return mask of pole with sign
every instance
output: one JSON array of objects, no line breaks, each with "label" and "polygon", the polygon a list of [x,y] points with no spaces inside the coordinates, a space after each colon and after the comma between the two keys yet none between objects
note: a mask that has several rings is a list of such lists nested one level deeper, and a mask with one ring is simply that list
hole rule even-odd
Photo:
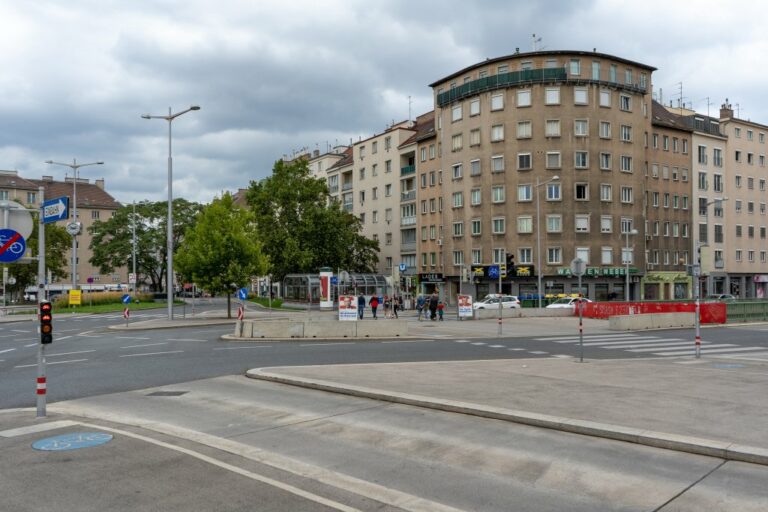
[{"label": "pole with sign", "polygon": [[587,265],[585,261],[579,258],[577,258],[571,261],[571,272],[578,277],[578,283],[579,297],[576,306],[578,307],[579,319],[579,334],[580,356],[580,362],[583,362],[583,325],[582,321],[583,317],[583,308],[581,288],[582,282],[582,277],[586,270]]}]

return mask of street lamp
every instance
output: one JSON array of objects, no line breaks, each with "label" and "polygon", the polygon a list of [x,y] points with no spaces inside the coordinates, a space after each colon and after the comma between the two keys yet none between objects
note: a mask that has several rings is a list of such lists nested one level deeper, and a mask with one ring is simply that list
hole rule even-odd
[{"label": "street lamp", "polygon": [[[695,358],[700,358],[701,345],[700,326],[700,287],[701,261],[700,252],[701,242],[700,240],[695,243],[696,259],[696,263],[693,267],[692,272],[692,276],[694,280],[695,313],[694,317],[695,325]],[[710,201],[705,204],[704,215],[708,217],[708,209],[711,204],[720,204],[728,199],[726,196],[721,199],[717,199]]]},{"label": "street lamp", "polygon": [[77,213],[77,182],[79,178],[79,168],[94,165],[103,165],[103,161],[94,162],[82,164],[78,164],[74,158],[72,164],[57,162],[50,160],[45,161],[46,164],[53,165],[59,165],[68,167],[73,170],[73,187],[72,210],[72,220],[67,226],[67,231],[73,237],[72,248],[72,290],[77,289],[77,236],[81,230],[81,224],[78,220]]},{"label": "street lamp", "polygon": [[624,252],[625,274],[626,281],[625,282],[625,302],[630,302],[630,283],[629,266],[633,259],[633,251],[630,250],[629,241],[629,237],[630,235],[634,236],[638,234],[638,229],[633,229],[626,231],[626,243]]},{"label": "street lamp", "polygon": [[200,106],[192,105],[187,109],[173,114],[170,106],[168,116],[158,116],[146,114],[140,116],[144,119],[162,119],[168,121],[168,165],[167,176],[168,200],[167,223],[167,278],[166,289],[168,308],[168,319],[173,320],[173,297],[174,293],[173,286],[173,236],[172,189],[172,121],[176,118],[188,112],[193,111],[200,110]]},{"label": "street lamp", "polygon": [[556,175],[551,178],[543,182],[540,182],[538,176],[536,180],[536,225],[537,231],[536,235],[537,243],[537,265],[538,287],[538,308],[542,308],[542,275],[541,252],[540,214],[539,191],[540,187],[555,181],[559,181],[560,177]]}]

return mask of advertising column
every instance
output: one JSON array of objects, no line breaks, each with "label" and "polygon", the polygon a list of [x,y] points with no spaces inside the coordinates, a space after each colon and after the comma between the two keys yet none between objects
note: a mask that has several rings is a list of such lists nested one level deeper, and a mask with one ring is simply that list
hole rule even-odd
[{"label": "advertising column", "polygon": [[333,303],[331,289],[331,279],[334,273],[329,269],[322,268],[319,274],[320,282],[320,301],[319,305],[321,310],[332,310],[334,305]]}]

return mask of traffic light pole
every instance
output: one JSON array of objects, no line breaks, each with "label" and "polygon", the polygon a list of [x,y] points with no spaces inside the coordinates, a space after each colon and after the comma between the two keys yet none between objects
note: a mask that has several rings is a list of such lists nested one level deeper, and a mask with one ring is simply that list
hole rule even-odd
[{"label": "traffic light pole", "polygon": [[[44,197],[44,187],[39,187],[38,191],[40,208],[39,212],[38,241],[38,291],[37,295],[38,309],[38,315],[44,302],[45,278],[45,233],[43,209]],[[38,359],[36,393],[36,402],[37,410],[36,417],[40,418],[46,416],[46,393],[47,389],[46,374],[45,343],[40,342],[38,348]]]}]

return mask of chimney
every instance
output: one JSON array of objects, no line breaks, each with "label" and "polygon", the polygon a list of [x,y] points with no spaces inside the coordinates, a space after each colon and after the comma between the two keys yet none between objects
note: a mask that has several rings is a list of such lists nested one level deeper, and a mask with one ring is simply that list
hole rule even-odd
[{"label": "chimney", "polygon": [[722,121],[722,119],[730,119],[734,118],[732,106],[729,102],[727,97],[722,105],[721,104],[719,117]]},{"label": "chimney", "polygon": [[53,177],[51,176],[44,176],[46,175],[42,176],[42,181],[51,182],[53,181]]},{"label": "chimney", "polygon": [[94,183],[99,189],[104,190],[105,186],[104,182],[104,178],[100,178],[102,179],[96,179],[94,182]]}]

